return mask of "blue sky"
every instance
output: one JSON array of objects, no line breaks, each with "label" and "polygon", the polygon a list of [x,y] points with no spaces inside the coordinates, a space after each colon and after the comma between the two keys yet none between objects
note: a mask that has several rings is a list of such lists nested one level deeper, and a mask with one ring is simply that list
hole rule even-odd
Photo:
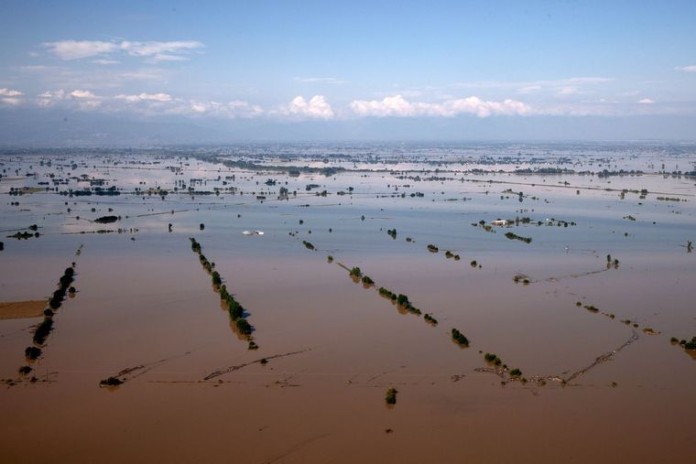
[{"label": "blue sky", "polygon": [[[696,138],[690,128],[696,117],[696,1],[686,1],[356,1],[346,2],[302,1],[164,2],[155,1],[73,2],[5,1],[0,9],[0,123],[20,114],[37,117],[58,112],[79,118],[98,117],[108,119],[212,125],[219,130],[249,129],[258,138],[273,138],[276,127],[296,126],[305,137],[312,139],[312,130],[324,131],[338,138],[371,134],[388,127],[390,138],[419,138],[413,120],[447,138],[476,137],[475,128],[488,137],[513,137],[516,124],[526,127],[538,138],[577,138],[580,128],[617,123],[626,137]],[[562,131],[544,136],[549,123]]]}]

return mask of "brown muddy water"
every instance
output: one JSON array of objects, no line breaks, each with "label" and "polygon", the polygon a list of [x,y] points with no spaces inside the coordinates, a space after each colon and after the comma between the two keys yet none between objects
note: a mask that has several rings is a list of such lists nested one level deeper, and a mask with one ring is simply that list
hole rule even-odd
[{"label": "brown muddy water", "polygon": [[[243,463],[690,462],[696,452],[696,355],[678,343],[696,336],[696,254],[686,246],[696,239],[696,178],[671,171],[695,171],[696,147],[627,146],[427,148],[333,147],[325,157],[317,147],[196,151],[4,153],[0,158],[0,242],[0,338],[0,462],[238,462]],[[236,326],[189,238],[194,238],[253,328],[254,351]],[[68,267],[75,272],[52,316],[36,316],[36,301],[50,301]],[[379,287],[408,297],[412,310],[379,294]],[[375,283],[367,285],[348,275],[355,266]],[[468,348],[453,342],[453,327],[468,338]],[[43,339],[35,337],[44,319],[51,322]],[[385,404],[390,387],[398,391],[395,405]],[[41,350],[36,359],[27,359],[30,346]],[[497,355],[500,365],[484,360],[485,353]],[[533,172],[543,168],[567,169],[550,174]],[[97,223],[95,219],[115,215],[115,222]],[[490,225],[497,219],[513,220],[506,226]],[[96,195],[111,187],[120,195]],[[596,175],[606,169],[618,175]]]}]

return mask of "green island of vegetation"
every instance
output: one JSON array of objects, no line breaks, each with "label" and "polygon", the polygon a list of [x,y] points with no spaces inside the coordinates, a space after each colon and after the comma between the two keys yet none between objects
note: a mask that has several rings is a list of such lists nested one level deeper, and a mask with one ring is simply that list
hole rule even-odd
[{"label": "green island of vegetation", "polygon": [[385,401],[387,405],[395,405],[397,400],[397,396],[398,390],[392,387],[387,390],[385,397]]},{"label": "green island of vegetation", "polygon": [[211,276],[212,284],[215,291],[219,294],[221,302],[227,308],[230,319],[234,322],[236,328],[248,343],[248,350],[257,350],[258,346],[251,335],[254,329],[244,316],[246,312],[244,308],[233,296],[228,290],[222,279],[221,275],[214,269],[215,265],[209,261],[202,252],[202,247],[194,238],[190,238],[192,251],[199,255],[199,260],[204,268]]},{"label": "green island of vegetation", "polygon": [[512,232],[506,232],[505,237],[511,240],[519,240],[524,242],[528,244],[532,242],[532,238],[528,237],[523,237],[516,234]]},{"label": "green island of vegetation", "polygon": [[457,329],[456,328],[452,328],[451,333],[452,340],[459,345],[465,347],[469,347],[470,342],[469,341],[466,336]]}]

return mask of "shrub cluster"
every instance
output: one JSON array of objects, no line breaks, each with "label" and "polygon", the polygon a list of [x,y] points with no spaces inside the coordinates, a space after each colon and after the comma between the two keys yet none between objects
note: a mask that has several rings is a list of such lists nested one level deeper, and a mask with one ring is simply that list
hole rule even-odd
[{"label": "shrub cluster", "polygon": [[405,310],[413,314],[420,315],[422,314],[422,311],[416,307],[411,303],[406,295],[402,294],[397,294],[381,286],[378,291],[381,297],[382,296],[389,299]]},{"label": "shrub cluster", "polygon": [[388,389],[385,396],[385,400],[388,405],[393,405],[396,403],[397,395],[398,391],[394,388],[393,387]]},{"label": "shrub cluster", "polygon": [[452,338],[454,342],[462,346],[467,347],[469,346],[469,341],[466,336],[463,335],[458,329],[454,328],[452,328],[451,333]]},{"label": "shrub cluster", "polygon": [[523,237],[516,234],[512,232],[506,232],[505,237],[511,240],[515,239],[518,240],[522,241],[528,244],[532,242],[532,238],[528,237]]}]

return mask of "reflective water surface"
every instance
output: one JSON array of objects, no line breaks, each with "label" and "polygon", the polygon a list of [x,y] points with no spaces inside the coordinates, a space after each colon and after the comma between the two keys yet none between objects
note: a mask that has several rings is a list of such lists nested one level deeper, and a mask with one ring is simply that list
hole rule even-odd
[{"label": "reflective water surface", "polygon": [[[10,152],[0,155],[0,230],[0,312],[11,303],[51,300],[67,267],[74,269],[73,289],[47,317],[0,316],[1,437],[3,462],[142,462],[154,460],[271,463],[438,462],[688,462],[696,451],[696,433],[690,425],[696,412],[696,356],[678,343],[696,336],[696,256],[687,245],[696,238],[696,176],[696,147],[651,145],[512,146],[264,146],[142,151]],[[254,350],[229,314],[211,277],[190,247],[194,238],[253,328]],[[379,294],[380,287],[406,296],[419,315]],[[45,318],[52,322],[46,339],[36,342],[35,332]],[[468,338],[468,348],[455,343],[450,333],[454,327]],[[375,283],[365,284],[348,273],[356,266]],[[384,403],[389,388],[399,390],[394,407]],[[26,356],[28,346],[41,349],[36,360]],[[500,359],[500,365],[484,360],[487,352]],[[99,384],[112,377],[119,385]],[[113,215],[113,222],[95,221]]]}]

